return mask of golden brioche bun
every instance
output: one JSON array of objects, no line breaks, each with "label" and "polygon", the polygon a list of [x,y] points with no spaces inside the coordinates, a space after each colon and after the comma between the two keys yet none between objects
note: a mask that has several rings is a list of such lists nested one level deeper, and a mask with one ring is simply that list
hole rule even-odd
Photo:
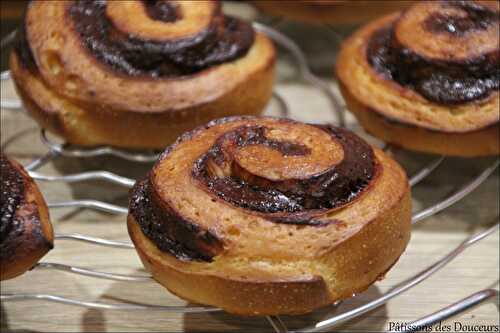
[{"label": "golden brioche bun", "polygon": [[[465,157],[495,155],[499,154],[499,89],[475,98],[449,96],[453,93],[451,89],[441,88],[432,90],[419,87],[420,90],[400,83],[374,68],[368,58],[371,54],[370,45],[377,45],[380,34],[389,31],[392,44],[386,47],[392,52],[394,45],[410,52],[413,57],[401,66],[412,75],[423,75],[425,80],[433,80],[432,76],[427,79],[425,75],[446,75],[456,68],[463,68],[464,73],[472,72],[474,67],[466,64],[467,54],[460,45],[470,42],[475,45],[473,38],[468,35],[452,38],[443,33],[436,33],[427,28],[424,23],[427,16],[418,13],[428,11],[442,12],[441,3],[425,3],[416,5],[404,12],[386,16],[370,23],[360,29],[344,41],[336,65],[336,73],[348,110],[352,112],[368,132],[385,141],[409,149],[424,152]],[[498,55],[498,33],[496,37],[496,49],[490,49],[495,27],[476,34],[486,35],[480,38],[489,42],[482,46],[488,57]],[[470,49],[471,57],[477,60],[478,47]],[[445,96],[442,101],[437,99],[439,90],[442,89]],[[449,52],[454,46],[457,50],[456,55]],[[411,68],[411,61],[415,61],[415,68]],[[408,35],[410,30],[415,32],[413,36]],[[432,40],[432,34],[440,37]],[[445,74],[440,74],[438,70],[443,70]],[[475,61],[493,61],[480,59]],[[424,66],[429,66],[425,72]]]},{"label": "golden brioche bun", "polygon": [[[184,135],[164,153],[147,178],[137,183],[131,193],[129,215],[127,221],[130,236],[144,265],[152,274],[154,279],[178,296],[192,302],[216,306],[235,314],[252,315],[302,314],[346,298],[364,290],[386,273],[402,254],[410,238],[411,196],[406,175],[399,165],[380,150],[373,148],[345,130],[304,124],[288,120],[271,118],[235,117],[216,121]],[[258,195],[270,186],[284,193],[302,188],[304,201],[313,208],[296,212],[272,211],[273,204],[280,205],[283,196],[274,192],[269,202],[256,204],[249,192]],[[349,173],[368,175],[369,180],[346,201],[340,200],[346,193],[337,196],[329,191],[347,186],[344,178],[361,180]],[[336,185],[324,185],[326,195],[316,192],[313,185],[319,174],[326,176],[320,183],[325,184],[327,178]],[[230,182],[228,172],[235,178],[245,178],[243,185],[216,186],[218,182]],[[316,208],[325,198],[337,202],[333,207]],[[339,183],[329,177],[337,165]],[[231,167],[219,159],[231,159]],[[244,183],[261,189],[249,189]],[[314,196],[319,196],[316,203],[311,201]],[[213,177],[206,183],[203,177]]]}]

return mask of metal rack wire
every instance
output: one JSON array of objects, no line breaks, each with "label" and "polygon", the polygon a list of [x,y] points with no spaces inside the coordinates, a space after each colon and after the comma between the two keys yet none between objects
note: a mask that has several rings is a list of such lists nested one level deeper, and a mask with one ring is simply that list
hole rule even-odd
[{"label": "metal rack wire", "polygon": [[[135,152],[108,147],[85,149],[55,142],[50,139],[44,130],[41,130],[40,138],[49,150],[46,154],[25,166],[31,176],[38,181],[75,183],[92,180],[100,180],[128,188],[134,184],[135,180],[104,170],[93,171],[59,176],[50,176],[36,171],[46,164],[61,156],[77,158],[90,158],[107,155],[111,155],[135,163],[155,162],[158,152]],[[425,280],[444,267],[468,248],[499,229],[498,221],[494,225],[466,239],[459,245],[429,266],[393,287],[383,295],[354,309],[341,313],[302,329],[293,331],[297,333],[314,332],[330,329],[355,318],[382,305]],[[113,304],[75,300],[55,295],[39,294],[1,294],[1,301],[15,301],[40,300],[96,309],[127,311],[157,311],[183,313],[197,313],[223,311],[209,306],[175,306],[129,303]],[[309,68],[305,55],[293,40],[273,28],[257,23],[253,23],[256,29],[266,34],[289,53],[296,62],[299,74],[304,80],[324,93],[328,99],[337,118],[338,125],[345,126],[344,112],[329,84],[314,75]],[[465,197],[489,177],[499,165],[498,158],[470,181],[455,190],[453,194],[430,206],[423,209],[412,216],[412,225],[440,212]],[[487,289],[478,292],[439,311],[412,322],[408,327],[422,327],[443,320],[480,304],[492,301],[498,305],[498,290]],[[134,283],[150,283],[154,280],[149,275],[127,275],[91,270],[86,268],[47,262],[40,262],[34,268],[38,270],[57,270],[95,278]],[[63,241],[85,242],[91,245],[130,250],[134,248],[130,241],[109,240],[80,234],[55,234],[56,243]],[[49,203],[51,209],[72,207],[87,208],[118,214],[127,214],[127,208],[100,201],[90,199]],[[438,156],[423,166],[409,178],[410,185],[414,187],[432,173],[446,158],[442,156]],[[290,332],[279,316],[268,316],[267,320],[276,332]],[[281,116],[289,116],[289,108],[286,101],[275,91],[273,96],[280,106]],[[20,101],[2,99],[1,108],[22,109]],[[14,39],[15,31],[4,39],[1,44],[3,48]],[[9,80],[9,71],[1,73],[1,80]],[[385,146],[384,150],[391,150],[391,146]]]}]

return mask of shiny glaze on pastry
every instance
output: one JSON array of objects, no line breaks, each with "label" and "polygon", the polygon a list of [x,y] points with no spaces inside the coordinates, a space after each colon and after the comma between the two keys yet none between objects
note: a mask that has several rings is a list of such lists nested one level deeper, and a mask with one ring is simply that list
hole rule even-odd
[{"label": "shiny glaze on pastry", "polygon": [[425,1],[413,6],[406,11],[381,18],[361,28],[344,42],[335,67],[348,107],[369,132],[384,140],[413,150],[459,156],[477,156],[498,154],[499,86],[499,6],[497,1]]}]

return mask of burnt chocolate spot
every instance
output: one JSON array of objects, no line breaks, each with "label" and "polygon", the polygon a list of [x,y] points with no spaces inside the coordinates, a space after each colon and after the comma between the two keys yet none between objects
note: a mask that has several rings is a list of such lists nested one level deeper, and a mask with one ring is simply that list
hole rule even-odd
[{"label": "burnt chocolate spot", "polygon": [[165,22],[170,23],[174,22],[181,18],[179,11],[177,6],[170,2],[163,0],[143,0],[147,15],[152,19]]},{"label": "burnt chocolate spot", "polygon": [[414,90],[429,100],[444,105],[457,105],[484,98],[500,87],[500,69],[498,65],[498,59],[494,56],[484,56],[461,63],[454,63],[443,61],[433,61],[420,56],[412,51],[399,45],[393,40],[393,27],[387,27],[374,32],[367,46],[367,60],[374,69],[388,79],[395,81],[401,85]]},{"label": "burnt chocolate spot", "polygon": [[454,1],[452,2],[444,2],[445,6],[459,9],[464,12],[467,16],[450,16],[439,13],[432,13],[424,22],[424,28],[429,31],[436,33],[447,33],[460,36],[468,32],[472,32],[476,30],[484,30],[493,24],[498,24],[499,18],[497,14],[485,7],[470,1]]},{"label": "burnt chocolate spot", "polygon": [[1,178],[0,182],[1,186],[0,193],[0,205],[1,211],[0,216],[0,244],[2,244],[9,238],[23,233],[24,228],[22,224],[19,220],[15,218],[17,210],[24,199],[24,180],[21,174],[3,154],[0,154]]},{"label": "burnt chocolate spot", "polygon": [[[254,42],[255,34],[250,24],[234,18],[223,15],[219,6],[213,15],[211,23],[207,28],[192,37],[162,42],[142,39],[119,31],[113,24],[106,14],[106,1],[88,1],[78,0],[69,7],[68,14],[72,20],[75,28],[85,46],[95,57],[115,70],[133,76],[168,77],[188,75],[194,74],[210,67],[237,59],[245,55]],[[145,4],[149,15],[154,15],[153,19],[172,20],[175,11],[176,21],[182,13],[177,13],[175,6],[167,1],[156,1]]]},{"label": "burnt chocolate spot", "polygon": [[[292,185],[287,182],[262,182],[257,185],[231,175],[226,177],[218,177],[208,172],[207,161],[212,160],[221,165],[225,164],[227,153],[223,147],[228,141],[238,147],[258,143],[280,151],[284,156],[291,152],[303,155],[311,153],[307,147],[301,148],[295,147],[293,143],[269,141],[264,136],[264,127],[241,127],[226,134],[217,140],[209,152],[198,159],[193,169],[193,176],[206,185],[208,189],[222,199],[236,206],[258,212],[265,213],[293,213],[311,210],[323,210],[341,207],[356,198],[368,184],[373,177],[375,168],[373,151],[367,143],[348,131],[330,126],[318,126],[337,140],[341,144],[344,151],[344,159],[339,165],[334,166],[322,173],[308,179],[294,180]],[[312,220],[301,215],[298,219],[276,219],[276,222],[288,223],[293,220],[297,224],[306,224]],[[294,147],[292,150],[284,149],[284,147]]]},{"label": "burnt chocolate spot", "polygon": [[167,206],[159,207],[155,202],[151,187],[150,180],[147,178],[135,184],[131,192],[129,211],[134,217],[141,228],[142,232],[161,250],[169,253],[181,260],[193,260],[210,262],[215,255],[222,251],[222,243],[215,235],[208,231],[202,231],[198,225],[184,218]]}]

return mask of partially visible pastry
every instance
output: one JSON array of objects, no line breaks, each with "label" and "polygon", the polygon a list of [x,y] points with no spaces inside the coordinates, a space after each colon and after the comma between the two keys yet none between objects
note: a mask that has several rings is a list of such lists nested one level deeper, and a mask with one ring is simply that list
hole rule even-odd
[{"label": "partially visible pastry", "polygon": [[253,29],[250,23],[224,15],[219,1],[90,1],[76,0],[72,1],[34,1],[29,4],[24,21],[19,30],[19,38],[10,60],[11,71],[19,94],[29,112],[41,126],[62,137],[69,143],[86,146],[107,145],[128,148],[162,148],[171,143],[182,133],[215,118],[237,114],[260,115],[271,96],[274,77],[275,50],[269,38]]},{"label": "partially visible pastry", "polygon": [[252,3],[260,10],[265,13],[275,16],[304,22],[312,24],[353,25],[359,24],[389,13],[400,10],[410,5],[416,1],[412,0],[252,0]]},{"label": "partially visible pastry", "polygon": [[34,266],[53,246],[54,237],[47,206],[36,184],[20,164],[0,154],[1,179],[0,196],[0,280],[7,280],[22,274]]},{"label": "partially visible pastry", "polygon": [[382,151],[372,147],[348,130],[325,125],[312,125],[278,118],[233,117],[217,120],[184,135],[165,151],[146,178],[137,182],[131,192],[128,220],[129,234],[143,263],[155,280],[180,297],[192,302],[217,306],[232,314],[255,315],[302,314],[349,297],[364,290],[383,276],[395,263],[403,252],[410,238],[411,194],[405,173],[397,163]]},{"label": "partially visible pastry", "polygon": [[424,152],[465,157],[499,155],[499,83],[500,79],[499,60],[499,1],[430,1],[417,4],[403,12],[381,18],[363,27],[344,42],[336,64],[336,73],[349,110],[355,115],[367,131],[387,142],[409,149]]}]

